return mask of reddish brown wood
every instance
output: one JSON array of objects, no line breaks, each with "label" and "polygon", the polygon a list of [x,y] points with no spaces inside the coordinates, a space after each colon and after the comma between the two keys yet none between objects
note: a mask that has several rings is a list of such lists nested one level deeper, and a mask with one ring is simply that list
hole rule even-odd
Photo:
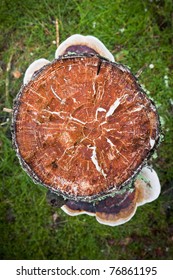
[{"label": "reddish brown wood", "polygon": [[135,78],[128,69],[123,66],[93,55],[84,55],[76,57],[65,57],[55,61],[42,69],[34,77],[19,93],[15,102],[13,118],[13,141],[22,165],[29,175],[37,182],[47,186],[68,198],[81,199],[88,201],[98,197],[103,196],[121,188],[126,184],[137,174],[156,145],[159,138],[159,123],[156,108],[139,86]]}]

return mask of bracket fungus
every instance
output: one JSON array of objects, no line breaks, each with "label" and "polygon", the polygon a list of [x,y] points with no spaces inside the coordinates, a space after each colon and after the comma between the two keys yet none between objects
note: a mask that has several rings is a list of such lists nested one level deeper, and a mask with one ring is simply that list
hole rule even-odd
[{"label": "bracket fungus", "polygon": [[24,83],[14,102],[12,131],[13,137],[13,144],[23,168],[34,181],[45,186],[58,196],[63,197],[62,210],[72,216],[84,213],[95,216],[98,222],[112,226],[120,225],[128,221],[135,213],[137,206],[153,201],[160,195],[160,183],[156,172],[146,163],[157,146],[160,138],[160,130],[159,119],[155,105],[147,96],[140,86],[137,80],[127,67],[114,61],[113,56],[103,44],[96,38],[92,36],[73,35],[61,44],[56,51],[55,59],[52,63],[44,59],[40,59],[31,64],[24,75]]}]

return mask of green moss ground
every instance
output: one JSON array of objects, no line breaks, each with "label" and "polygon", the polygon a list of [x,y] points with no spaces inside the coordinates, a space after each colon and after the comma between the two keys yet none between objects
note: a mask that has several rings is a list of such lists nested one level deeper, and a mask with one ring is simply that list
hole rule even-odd
[{"label": "green moss ground", "polygon": [[[18,1],[2,0],[0,10],[0,47],[1,51],[0,64],[0,198],[0,259],[153,259],[173,259],[173,253],[173,106],[173,19],[172,0],[163,1],[99,0],[92,1],[88,0],[74,0],[70,1],[52,0],[32,0]],[[159,175],[162,187],[161,197],[154,202],[138,208],[137,213],[131,221],[118,227],[110,227],[98,224],[94,218],[84,215],[76,217],[69,217],[59,209],[57,210],[46,203],[46,190],[40,186],[34,184],[21,168],[12,147],[10,130],[11,114],[1,111],[5,107],[12,108],[12,102],[20,88],[25,70],[30,63],[36,59],[42,57],[53,60],[56,47],[54,43],[55,37],[55,17],[59,18],[60,38],[61,42],[69,36],[76,33],[95,35],[110,49],[117,61],[129,66],[134,74],[143,69],[142,73],[139,77],[140,83],[144,85],[149,95],[156,103],[161,118],[164,140],[158,150],[157,156],[152,162]],[[14,77],[19,70],[20,77]],[[150,63],[154,65],[153,69],[149,68]]]}]

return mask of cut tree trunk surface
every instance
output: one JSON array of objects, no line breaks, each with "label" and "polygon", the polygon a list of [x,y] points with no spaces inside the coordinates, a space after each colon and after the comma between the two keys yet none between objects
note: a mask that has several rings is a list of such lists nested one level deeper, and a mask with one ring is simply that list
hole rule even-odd
[{"label": "cut tree trunk surface", "polygon": [[34,74],[33,78],[26,86],[22,87],[15,101],[13,116],[13,142],[22,166],[35,181],[44,185],[69,199],[89,201],[108,195],[115,191],[119,190],[128,184],[141,169],[158,143],[159,137],[159,122],[156,109],[152,101],[148,98],[139,85],[135,77],[130,73],[129,69],[120,64],[114,63],[96,55],[65,56],[50,63]]}]

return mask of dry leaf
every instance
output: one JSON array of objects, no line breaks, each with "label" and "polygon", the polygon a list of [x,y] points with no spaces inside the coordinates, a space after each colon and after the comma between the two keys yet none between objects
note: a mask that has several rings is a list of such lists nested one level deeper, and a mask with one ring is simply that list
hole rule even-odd
[{"label": "dry leaf", "polygon": [[16,69],[16,70],[13,71],[12,74],[14,78],[19,79],[21,76],[22,75],[20,71]]}]

